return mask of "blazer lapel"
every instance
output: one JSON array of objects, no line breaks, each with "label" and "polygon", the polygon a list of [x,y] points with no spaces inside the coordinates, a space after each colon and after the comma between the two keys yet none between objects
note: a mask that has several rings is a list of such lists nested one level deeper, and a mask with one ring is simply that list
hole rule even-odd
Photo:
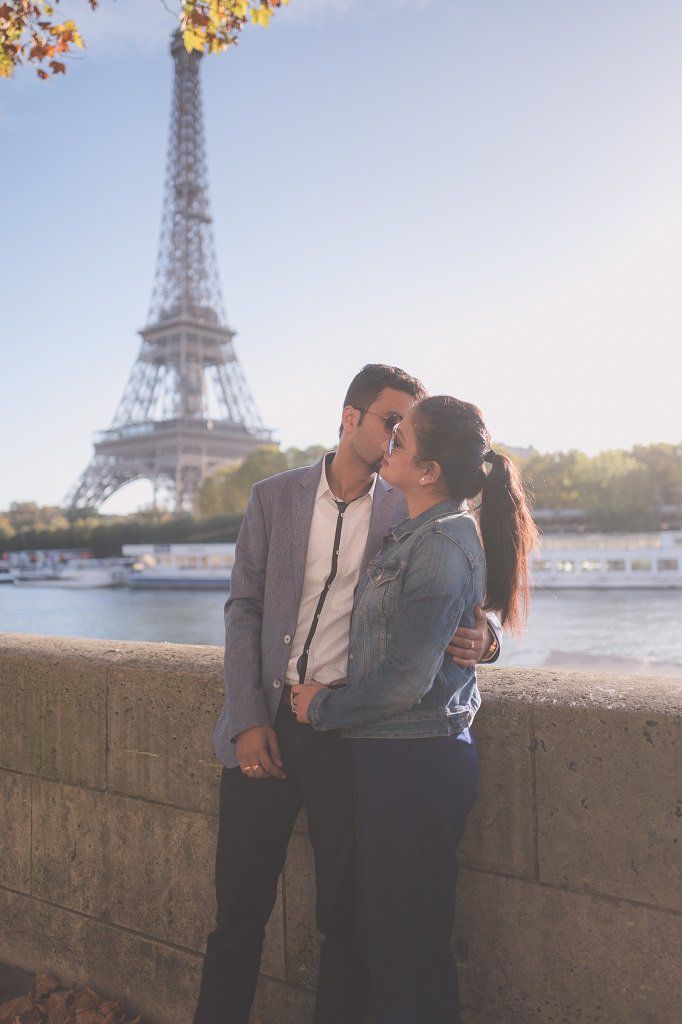
[{"label": "blazer lapel", "polygon": [[291,572],[291,579],[293,591],[292,604],[297,610],[300,605],[307,553],[307,549],[317,489],[322,471],[322,458],[298,479],[298,485],[294,491],[291,507],[291,555],[292,559]]}]

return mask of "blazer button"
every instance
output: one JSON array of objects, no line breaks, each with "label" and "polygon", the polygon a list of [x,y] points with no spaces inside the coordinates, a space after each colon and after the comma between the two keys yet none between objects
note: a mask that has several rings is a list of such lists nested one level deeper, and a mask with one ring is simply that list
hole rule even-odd
[{"label": "blazer button", "polygon": [[278,688],[281,686],[281,682],[279,679],[275,679],[272,684],[274,688]]},{"label": "blazer button", "polygon": [[292,637],[288,634],[286,634],[283,639],[284,639],[284,643],[287,644],[287,645],[291,643]]}]

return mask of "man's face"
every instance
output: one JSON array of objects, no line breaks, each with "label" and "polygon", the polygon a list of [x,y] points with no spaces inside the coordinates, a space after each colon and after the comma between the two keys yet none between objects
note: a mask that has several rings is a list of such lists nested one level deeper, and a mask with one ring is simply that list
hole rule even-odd
[{"label": "man's face", "polygon": [[386,387],[369,406],[363,416],[356,411],[356,421],[351,439],[352,447],[361,460],[365,462],[372,472],[378,472],[382,462],[384,445],[390,434],[390,422],[388,429],[385,422],[390,415],[404,417],[416,401],[405,392]]}]

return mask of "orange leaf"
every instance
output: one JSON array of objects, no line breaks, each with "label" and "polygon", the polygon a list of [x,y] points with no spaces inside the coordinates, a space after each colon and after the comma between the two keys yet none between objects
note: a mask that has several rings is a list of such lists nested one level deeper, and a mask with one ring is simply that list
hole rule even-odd
[{"label": "orange leaf", "polygon": [[80,1010],[95,1010],[100,997],[94,998],[95,994],[90,989],[85,989],[80,991],[74,991],[73,996],[73,1006],[76,1012]]},{"label": "orange leaf", "polygon": [[59,74],[65,74],[66,66],[61,62],[53,60],[54,61],[50,61],[50,66],[52,69],[54,75]]},{"label": "orange leaf", "polygon": [[97,1010],[91,1009],[81,1009],[76,1012],[75,1019],[75,1024],[102,1024],[104,1017]]},{"label": "orange leaf", "polygon": [[47,1001],[47,1024],[64,1024],[71,1012],[67,1005],[70,993],[61,991],[51,993]]}]

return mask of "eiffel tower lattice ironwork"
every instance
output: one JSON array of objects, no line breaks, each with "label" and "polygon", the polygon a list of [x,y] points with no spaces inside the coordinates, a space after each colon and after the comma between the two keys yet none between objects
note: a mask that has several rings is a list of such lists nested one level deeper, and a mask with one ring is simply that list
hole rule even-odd
[{"label": "eiffel tower lattice ironwork", "polygon": [[273,436],[264,428],[232,345],[234,332],[226,325],[209,211],[207,173],[199,73],[200,52],[187,53],[178,30],[173,34],[170,50],[174,63],[174,84],[160,245],[147,326],[141,330],[141,347],[110,428],[96,435],[93,459],[66,500],[69,508],[96,508],[125,484],[137,479],[148,479],[153,483],[155,499],[160,488],[168,492],[176,510],[191,510],[202,478],[219,465],[243,458]]}]

